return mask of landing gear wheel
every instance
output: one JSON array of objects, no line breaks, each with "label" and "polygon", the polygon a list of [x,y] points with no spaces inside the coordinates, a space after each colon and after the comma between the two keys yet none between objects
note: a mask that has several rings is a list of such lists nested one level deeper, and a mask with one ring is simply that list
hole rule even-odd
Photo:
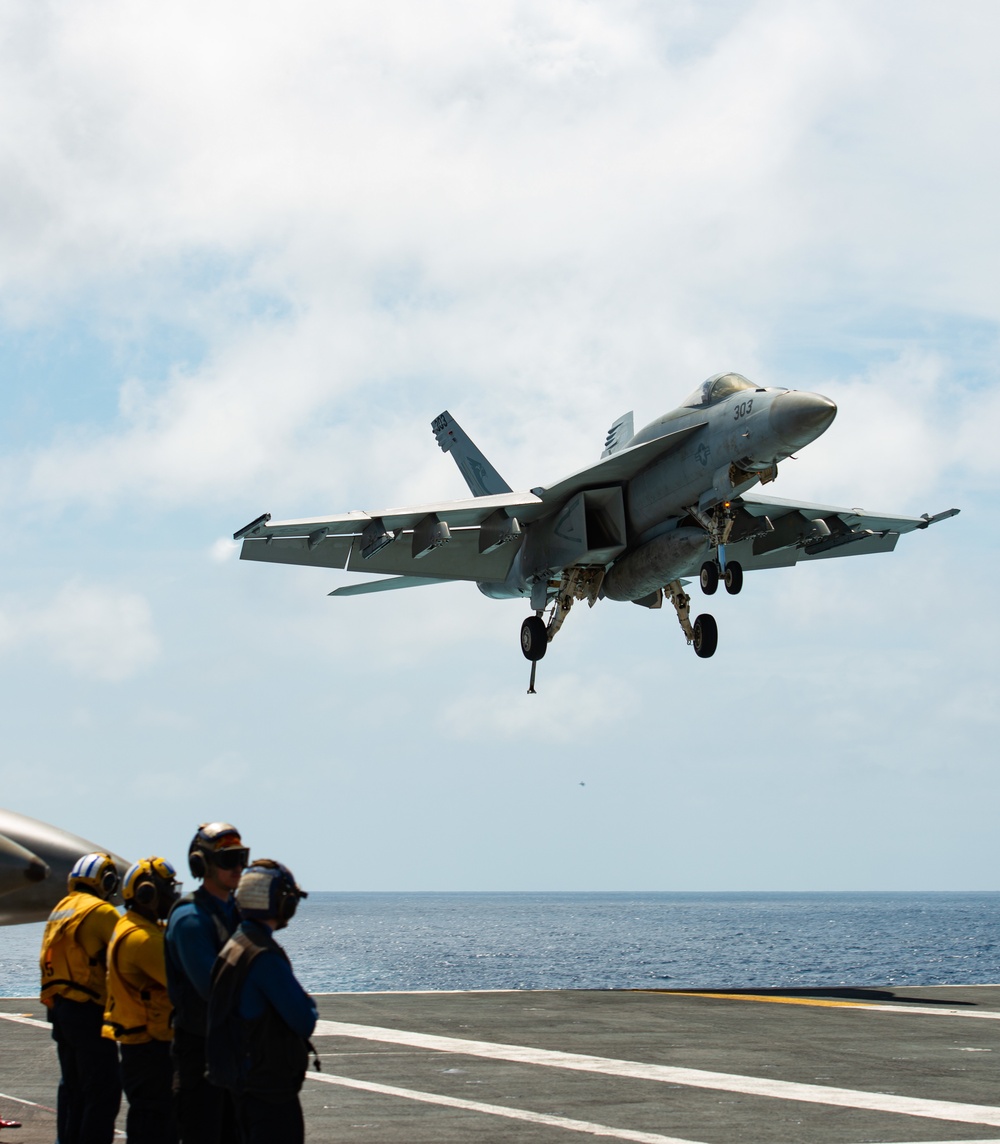
[{"label": "landing gear wheel", "polygon": [[521,628],[520,640],[523,654],[529,661],[535,662],[544,657],[548,643],[546,626],[542,618],[538,616],[530,616],[523,621]]},{"label": "landing gear wheel", "polygon": [[718,629],[716,621],[711,614],[702,614],[697,617],[693,627],[694,637],[693,644],[696,655],[700,658],[709,658],[715,653],[718,642]]},{"label": "landing gear wheel", "polygon": [[727,564],[724,576],[725,587],[727,592],[732,595],[736,595],[740,593],[743,585],[743,570],[741,565],[737,562],[732,562]]},{"label": "landing gear wheel", "polygon": [[700,585],[704,594],[711,595],[716,592],[719,582],[720,575],[718,564],[713,561],[707,561],[701,566],[700,577]]}]

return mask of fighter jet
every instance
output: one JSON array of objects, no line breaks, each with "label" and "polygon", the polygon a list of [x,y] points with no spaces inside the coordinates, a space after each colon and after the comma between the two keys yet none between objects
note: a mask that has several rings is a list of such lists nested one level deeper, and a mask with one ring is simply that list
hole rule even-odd
[{"label": "fighter jet", "polygon": [[457,580],[474,581],[484,595],[494,599],[525,598],[532,612],[521,624],[522,653],[532,664],[530,693],[534,691],[535,668],[575,602],[628,601],[650,609],[672,604],[688,644],[701,659],[713,656],[718,644],[717,622],[708,612],[691,620],[687,577],[697,577],[704,594],[713,595],[721,582],[733,596],[742,591],[744,573],[833,557],[892,551],[901,535],[955,515],[959,509],[910,517],[763,496],[750,490],[776,481],[779,465],[821,435],[836,417],[836,403],[819,394],[757,385],[735,372],[709,377],[675,409],[635,432],[632,411],[615,420],[599,461],[553,484],[515,493],[446,410],[431,422],[439,446],[454,457],[473,499],[277,522],[266,513],[234,533],[243,559],[387,574],[386,578],[339,587],[329,595],[344,596]]},{"label": "fighter jet", "polygon": [[[35,819],[4,809],[0,809],[0,926],[45,920],[54,906],[64,897],[67,891],[67,877],[77,859],[90,852],[108,850],[76,835]],[[124,873],[129,865],[124,859],[112,854],[120,873]]]}]

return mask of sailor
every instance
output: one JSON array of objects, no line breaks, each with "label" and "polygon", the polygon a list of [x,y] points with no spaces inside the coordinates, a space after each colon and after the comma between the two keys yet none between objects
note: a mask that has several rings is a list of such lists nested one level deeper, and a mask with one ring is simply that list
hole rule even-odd
[{"label": "sailor", "polygon": [[47,1006],[61,1071],[57,1097],[57,1137],[61,1144],[111,1144],[121,1096],[117,1049],[101,1035],[106,997],[106,952],[120,915],[108,900],[116,893],[120,879],[112,856],[96,851],[83,856],[73,865],[67,880],[68,893],[50,914],[43,935],[40,959],[41,975],[41,1000]]},{"label": "sailor", "polygon": [[126,1125],[129,1144],[176,1144],[177,1135],[171,1089],[172,1075],[170,1052],[172,1008],[167,989],[164,947],[164,921],[178,896],[176,869],[163,857],[151,857],[135,863],[126,873],[122,889],[126,911],[115,927],[108,953],[108,997],[103,1034],[120,1045],[122,1087],[129,1103]]},{"label": "sailor", "polygon": [[303,1144],[304,1124],[298,1095],[308,1063],[309,1041],[318,1016],[315,1004],[296,979],[286,953],[275,940],[274,931],[285,927],[295,912],[299,900],[307,896],[286,867],[270,859],[260,859],[243,872],[235,895],[242,922],[215,962],[209,1006],[207,1052],[208,1078],[236,1092],[245,1144],[280,1140],[284,1144]]},{"label": "sailor", "polygon": [[171,911],[165,937],[168,987],[174,1008],[172,1054],[174,1074],[173,1082],[180,1139],[186,1144],[238,1144],[240,1139],[236,1111],[231,1093],[205,1080],[205,1040],[211,972],[219,952],[235,930],[239,920],[233,895],[250,855],[235,827],[228,823],[215,822],[200,825],[189,847],[188,861],[192,876],[203,881],[199,888],[179,900]]}]

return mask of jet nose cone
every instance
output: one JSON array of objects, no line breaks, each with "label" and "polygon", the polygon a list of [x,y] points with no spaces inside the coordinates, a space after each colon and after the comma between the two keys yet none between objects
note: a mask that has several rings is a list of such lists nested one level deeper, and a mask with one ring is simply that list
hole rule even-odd
[{"label": "jet nose cone", "polygon": [[772,402],[769,415],[770,427],[780,441],[794,450],[802,447],[820,436],[831,424],[837,412],[836,403],[821,395],[807,392],[792,391],[780,395]]}]

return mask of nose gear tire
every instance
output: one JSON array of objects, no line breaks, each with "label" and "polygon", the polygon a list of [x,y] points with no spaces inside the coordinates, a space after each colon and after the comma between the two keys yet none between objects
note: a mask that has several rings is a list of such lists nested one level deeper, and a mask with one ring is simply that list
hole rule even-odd
[{"label": "nose gear tire", "polygon": [[741,591],[743,584],[743,573],[742,566],[737,562],[732,562],[727,564],[724,576],[726,591],[731,595],[737,595]]},{"label": "nose gear tire", "polygon": [[702,590],[705,595],[711,595],[716,592],[719,582],[720,575],[718,565],[713,561],[707,561],[701,566],[700,577],[700,585]]}]

